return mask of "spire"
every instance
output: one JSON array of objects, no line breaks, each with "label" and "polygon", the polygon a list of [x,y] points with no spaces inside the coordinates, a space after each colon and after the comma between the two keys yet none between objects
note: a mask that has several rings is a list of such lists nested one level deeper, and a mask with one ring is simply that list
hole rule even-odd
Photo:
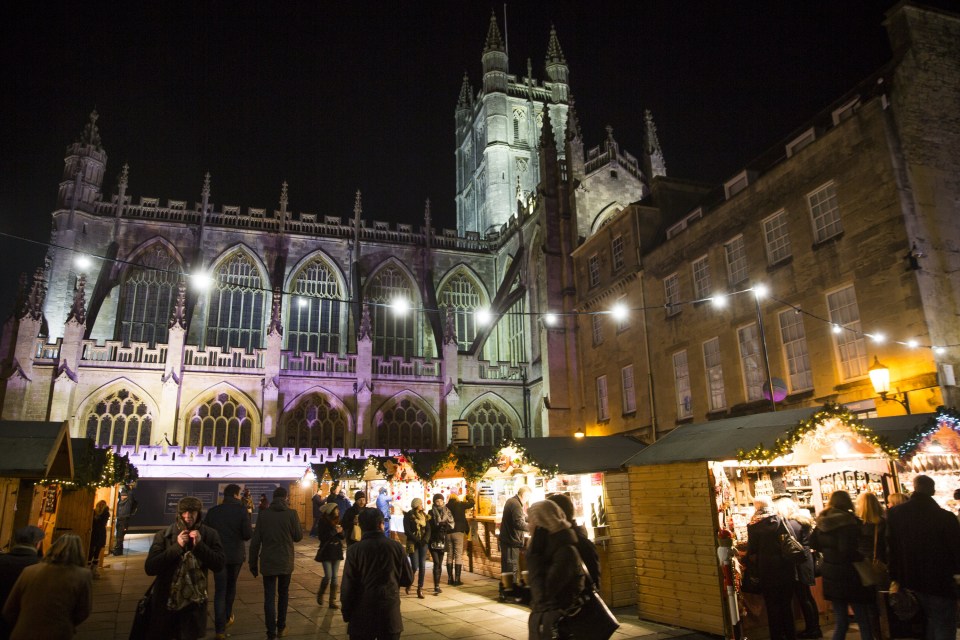
[{"label": "spire", "polygon": [[44,302],[46,291],[46,281],[45,272],[43,267],[38,267],[34,273],[32,285],[19,316],[21,320],[28,317],[38,321],[42,319]]},{"label": "spire", "polygon": [[546,64],[548,67],[552,64],[566,65],[566,61],[557,36],[555,26],[551,25],[550,35],[548,45],[546,57]]},{"label": "spire", "polygon": [[72,320],[79,324],[85,324],[86,316],[85,283],[86,275],[81,273],[78,277],[71,307],[67,317],[67,322]]},{"label": "spire", "polygon": [[469,77],[465,70],[458,100],[458,109],[464,109],[472,107],[473,95],[473,90],[469,80]]},{"label": "spire", "polygon": [[455,321],[455,317],[451,306],[447,306],[446,309],[445,323],[443,339],[443,344],[457,344],[457,339]]},{"label": "spire", "polygon": [[361,192],[358,188],[355,195],[354,216],[354,226],[359,230],[362,211],[362,199]]},{"label": "spire", "polygon": [[645,151],[649,158],[651,178],[658,176],[666,176],[666,166],[661,147],[659,142],[655,123],[654,123],[651,111],[648,108],[645,112],[645,133],[644,137],[645,147]]},{"label": "spire", "polygon": [[503,39],[501,35],[495,13],[491,10],[490,22],[484,48],[484,53],[494,51],[505,52],[505,48]]},{"label": "spire", "polygon": [[360,340],[365,339],[369,340],[372,339],[372,327],[369,307],[368,303],[364,302],[362,308],[361,319],[357,339]]},{"label": "spire", "polygon": [[204,201],[206,201],[210,198],[211,194],[211,174],[208,172],[206,172],[204,178],[203,186],[201,192],[201,196]]},{"label": "spire", "polygon": [[554,147],[555,145],[555,138],[549,111],[549,105],[544,101],[543,108],[543,122],[541,130],[541,135],[540,144],[541,148]]},{"label": "spire", "polygon": [[122,192],[126,190],[128,186],[129,174],[129,165],[125,162],[122,166],[121,174],[118,179],[118,190]]},{"label": "spire", "polygon": [[178,291],[176,300],[172,312],[168,327],[171,329],[175,328],[186,329],[186,301],[185,297],[186,293],[186,285],[185,280],[181,278],[178,283]]},{"label": "spire", "polygon": [[271,315],[268,330],[268,334],[275,333],[282,336],[283,330],[281,319],[281,292],[280,288],[275,288],[272,293],[272,298]]},{"label": "spire", "polygon": [[96,122],[99,116],[98,112],[94,109],[89,116],[89,120],[82,133],[79,141],[81,144],[90,145],[99,151],[102,147],[100,135]]},{"label": "spire", "polygon": [[425,203],[424,220],[425,228],[428,232],[431,228],[432,221],[431,212],[431,203],[429,198],[427,198]]},{"label": "spire", "polygon": [[570,100],[567,115],[566,140],[581,140],[582,137],[574,99],[571,96]]},{"label": "spire", "polygon": [[280,198],[280,208],[282,213],[286,213],[288,202],[288,184],[285,180],[282,184]]}]

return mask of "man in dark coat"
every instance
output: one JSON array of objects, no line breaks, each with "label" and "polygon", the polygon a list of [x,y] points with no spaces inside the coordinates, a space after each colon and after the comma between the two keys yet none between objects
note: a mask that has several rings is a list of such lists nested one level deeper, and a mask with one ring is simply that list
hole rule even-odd
[{"label": "man in dark coat", "polygon": [[285,632],[290,584],[294,567],[294,543],[299,542],[303,536],[298,514],[287,506],[287,490],[279,486],[273,493],[273,501],[268,508],[260,513],[256,529],[250,543],[250,569],[254,577],[263,574],[264,590],[264,610],[268,639],[276,638]]},{"label": "man in dark coat", "polygon": [[413,579],[413,574],[401,544],[385,537],[383,515],[378,509],[363,509],[358,516],[363,538],[347,550],[341,586],[341,608],[344,621],[348,623],[347,630],[350,640],[398,640],[403,629],[400,607],[399,587],[411,586]]},{"label": "man in dark coat", "polygon": [[772,501],[769,496],[757,496],[754,501],[755,513],[748,525],[748,548],[746,562],[751,563],[760,577],[760,586],[766,609],[771,640],[795,640],[795,633],[792,605],[792,600],[796,576],[796,565],[781,554],[779,540],[784,531],[781,520],[773,509]]},{"label": "man in dark coat", "polygon": [[935,483],[929,476],[919,475],[914,480],[914,493],[907,502],[891,509],[888,516],[889,569],[891,577],[898,587],[913,591],[924,612],[928,627],[928,638],[954,638],[956,631],[956,584],[954,576],[960,575],[960,524],[953,514],[939,506],[934,499]]},{"label": "man in dark coat", "polygon": [[219,533],[225,554],[225,564],[223,569],[214,574],[215,589],[214,606],[215,629],[217,640],[224,640],[226,636],[226,627],[233,624],[234,618],[232,611],[236,593],[236,585],[240,569],[245,558],[245,541],[250,540],[252,531],[249,512],[239,497],[240,487],[235,484],[228,484],[223,491],[223,502],[209,511],[204,522]]},{"label": "man in dark coat", "polygon": [[[519,565],[520,552],[525,543],[524,533],[528,530],[525,512],[530,487],[525,485],[520,487],[516,495],[508,499],[505,504],[500,527],[499,544],[501,555],[501,573],[513,573],[515,581]],[[501,580],[500,588],[501,594],[505,588]]]},{"label": "man in dark coat", "polygon": [[[202,503],[197,497],[184,497],[178,503],[175,523],[156,533],[146,559],[144,567],[147,576],[156,576],[151,596],[152,604],[147,639],[166,640],[173,638],[192,640],[206,636],[207,602],[207,571],[219,572],[224,566],[225,556],[218,532],[202,523]],[[180,571],[181,565],[196,567],[202,574],[202,580],[194,583],[188,594],[189,603],[179,609],[169,609],[168,605],[174,580],[186,572]]]},{"label": "man in dark coat", "polygon": [[[38,563],[40,559],[39,548],[44,538],[43,530],[35,526],[29,525],[16,530],[13,537],[13,545],[8,553],[0,554],[0,606],[5,602],[18,578],[26,567]],[[9,637],[10,630],[4,619],[0,616],[0,640]]]},{"label": "man in dark coat", "polygon": [[355,493],[355,503],[344,512],[341,512],[341,523],[346,543],[348,547],[360,541],[356,534],[355,526],[359,513],[366,508],[367,499],[364,491],[360,490]]},{"label": "man in dark coat", "polygon": [[123,544],[125,535],[129,526],[129,520],[135,513],[137,509],[137,502],[131,497],[130,490],[124,486],[120,492],[115,515],[115,535],[113,555],[118,556],[123,555]]}]

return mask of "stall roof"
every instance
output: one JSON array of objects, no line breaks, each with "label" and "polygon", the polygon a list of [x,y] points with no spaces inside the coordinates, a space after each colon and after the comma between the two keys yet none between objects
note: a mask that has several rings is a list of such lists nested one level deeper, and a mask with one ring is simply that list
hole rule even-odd
[{"label": "stall roof", "polygon": [[705,460],[719,461],[736,459],[739,450],[750,450],[762,443],[769,446],[790,429],[822,409],[822,407],[806,407],[797,409],[748,415],[727,419],[679,426],[660,438],[654,443],[627,461],[628,466],[641,466]]},{"label": "stall roof", "polygon": [[925,426],[939,414],[933,413],[923,413],[866,419],[862,422],[877,435],[885,438],[893,447],[898,448],[914,434],[916,429]]},{"label": "stall roof", "polygon": [[618,470],[633,456],[648,446],[632,437],[621,435],[610,436],[594,436],[581,438],[569,437],[550,437],[517,439],[517,441],[527,452],[532,461],[557,465],[561,473],[572,474],[589,473]]},{"label": "stall roof", "polygon": [[66,422],[1,421],[0,426],[0,477],[42,478],[50,476],[73,478],[73,460]]}]

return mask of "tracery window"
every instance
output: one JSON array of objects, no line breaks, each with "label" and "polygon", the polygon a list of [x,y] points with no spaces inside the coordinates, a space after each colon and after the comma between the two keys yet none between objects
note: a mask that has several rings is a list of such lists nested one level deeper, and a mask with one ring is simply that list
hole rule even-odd
[{"label": "tracery window", "polygon": [[509,353],[509,360],[511,365],[515,365],[526,362],[526,345],[525,334],[526,320],[524,299],[521,297],[511,306],[506,315],[507,339],[507,345]]},{"label": "tracery window", "polygon": [[294,410],[284,415],[283,422],[284,429],[281,441],[284,446],[300,449],[343,448],[348,421],[342,411],[331,405],[327,398],[319,394],[314,394],[300,402]]},{"label": "tracery window", "polygon": [[418,407],[410,399],[403,399],[382,415],[376,429],[378,447],[390,449],[429,449],[434,447],[434,425],[426,411]]},{"label": "tracery window", "polygon": [[168,327],[177,294],[180,277],[180,265],[163,245],[158,244],[145,251],[126,272],[121,288],[120,301],[119,338],[127,347],[132,342],[146,342],[152,347],[159,343],[164,345],[168,340]]},{"label": "tracery window", "polygon": [[472,280],[463,274],[457,274],[445,283],[438,296],[439,305],[445,310],[452,309],[454,316],[458,347],[460,351],[468,350],[476,335],[475,311],[481,307],[482,301],[479,290]]},{"label": "tracery window", "polygon": [[335,274],[329,264],[319,257],[305,266],[296,276],[292,287],[294,295],[290,306],[287,327],[287,346],[298,353],[309,352],[319,354],[339,351],[340,343],[341,290]]},{"label": "tracery window", "polygon": [[415,299],[413,286],[408,277],[398,268],[392,265],[388,265],[377,272],[367,284],[366,293],[367,300],[372,303],[371,310],[373,326],[373,354],[378,355],[411,357],[415,355],[415,339],[416,313],[410,312],[404,314],[396,313],[389,305],[397,298],[403,298],[412,304]]},{"label": "tracery window", "polygon": [[504,438],[512,438],[515,426],[506,413],[495,403],[489,400],[484,400],[474,407],[466,417],[467,422],[472,428],[472,445],[499,445]]},{"label": "tracery window", "polygon": [[234,448],[251,446],[251,442],[253,422],[245,406],[227,392],[221,392],[209,400],[197,406],[187,418],[188,423],[186,445],[204,447],[209,446]]},{"label": "tracery window", "polygon": [[86,418],[87,427],[86,436],[100,446],[112,445],[118,447],[124,445],[145,446],[150,444],[153,417],[146,403],[127,389],[121,389],[107,396],[93,405]]},{"label": "tracery window", "polygon": [[210,293],[206,337],[206,344],[224,348],[242,347],[249,352],[262,346],[266,301],[266,294],[260,272],[249,255],[238,253],[223,262],[214,275],[215,283]]}]

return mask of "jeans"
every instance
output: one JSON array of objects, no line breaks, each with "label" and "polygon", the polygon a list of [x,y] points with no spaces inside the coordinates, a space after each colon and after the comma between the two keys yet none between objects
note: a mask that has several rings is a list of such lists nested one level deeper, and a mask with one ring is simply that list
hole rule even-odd
[{"label": "jeans", "polygon": [[237,580],[242,563],[236,564],[225,564],[221,571],[214,573],[215,594],[214,599],[214,609],[215,629],[216,633],[224,633],[226,626],[226,622],[231,616],[236,593]]},{"label": "jeans", "polygon": [[285,629],[289,594],[289,587],[292,575],[286,573],[285,575],[263,576],[264,588],[264,611],[268,636],[275,636],[279,629]]},{"label": "jeans", "polygon": [[954,640],[957,626],[956,609],[956,599],[948,597],[922,593],[913,591],[926,618],[926,640]]},{"label": "jeans", "polygon": [[424,584],[427,549],[426,545],[415,547],[415,551],[409,555],[409,557],[413,571],[418,574],[418,589],[422,589]]},{"label": "jeans", "polygon": [[832,640],[841,640],[845,638],[849,625],[848,607],[852,607],[859,628],[861,640],[877,640],[879,636],[873,625],[874,618],[877,613],[875,606],[863,603],[850,603],[843,601],[831,601],[836,624]]},{"label": "jeans", "polygon": [[430,552],[433,564],[433,571],[434,585],[435,589],[439,587],[440,580],[442,575],[444,551],[443,549],[438,550],[434,549],[430,549]]},{"label": "jeans", "polygon": [[337,580],[339,567],[341,560],[337,559],[338,560],[326,560],[322,561],[322,566],[325,578],[330,580],[332,585],[336,586],[338,581]]}]

